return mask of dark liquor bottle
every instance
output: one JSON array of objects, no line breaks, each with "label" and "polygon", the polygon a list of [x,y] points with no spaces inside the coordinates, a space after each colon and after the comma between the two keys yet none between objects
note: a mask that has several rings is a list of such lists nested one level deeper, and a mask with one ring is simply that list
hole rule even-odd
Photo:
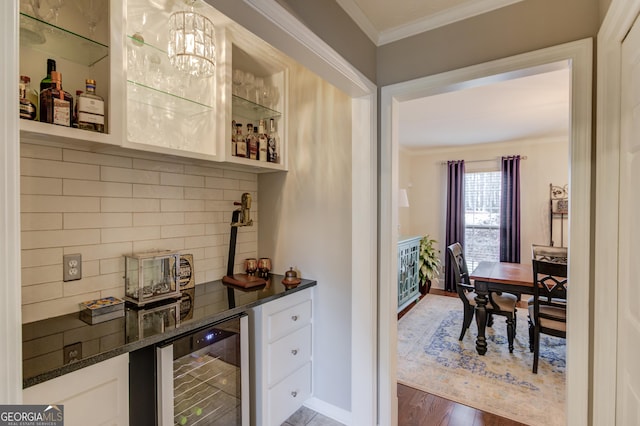
[{"label": "dark liquor bottle", "polygon": [[253,136],[249,141],[248,147],[249,153],[249,158],[254,160],[258,160],[258,156],[259,148],[258,149],[259,139],[258,128],[256,125],[253,129]]},{"label": "dark liquor bottle", "polygon": [[40,93],[41,117],[41,121],[54,124],[70,127],[73,108],[73,100],[72,95],[62,89],[61,74],[53,70],[51,74],[52,85]]},{"label": "dark liquor bottle", "polygon": [[246,148],[246,152],[244,156],[244,157],[249,158],[250,158],[251,152],[251,146],[254,142],[254,139],[253,124],[249,123],[248,125],[247,123],[247,133],[245,138]]},{"label": "dark liquor bottle", "polygon": [[20,76],[19,90],[20,98],[19,102],[20,106],[19,112],[20,118],[30,120],[35,120],[37,115],[37,111],[35,103],[33,102],[32,91],[30,87],[30,78],[27,76]]},{"label": "dark liquor bottle", "polygon": [[40,92],[50,87],[52,83],[52,80],[51,75],[52,71],[56,71],[56,61],[53,59],[47,59],[47,73],[46,77],[43,78],[40,83]]},{"label": "dark liquor bottle", "polygon": [[245,138],[242,132],[242,123],[236,123],[236,155],[239,157],[247,157],[247,147]]},{"label": "dark liquor bottle", "polygon": [[237,141],[236,136],[237,132],[236,125],[236,121],[232,120],[231,141],[231,155],[234,156],[236,155],[236,149]]}]

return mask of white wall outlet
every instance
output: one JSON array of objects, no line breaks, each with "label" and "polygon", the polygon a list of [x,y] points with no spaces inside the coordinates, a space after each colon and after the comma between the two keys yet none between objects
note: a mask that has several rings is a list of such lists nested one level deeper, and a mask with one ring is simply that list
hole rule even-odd
[{"label": "white wall outlet", "polygon": [[82,278],[82,259],[81,254],[70,254],[63,256],[63,281],[69,281],[78,280]]}]

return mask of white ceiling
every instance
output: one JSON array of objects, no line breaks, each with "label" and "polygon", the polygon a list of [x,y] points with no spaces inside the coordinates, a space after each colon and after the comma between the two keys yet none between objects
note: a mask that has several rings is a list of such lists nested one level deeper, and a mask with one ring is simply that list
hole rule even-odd
[{"label": "white ceiling", "polygon": [[[566,68],[476,87],[427,97],[400,103],[399,124],[399,141],[401,146],[408,148],[417,148],[497,142],[552,137],[567,137],[569,128],[570,70]],[[335,0],[371,39],[378,46],[516,3],[521,0]]]},{"label": "white ceiling", "polygon": [[399,141],[401,146],[408,148],[417,148],[488,143],[554,137],[567,137],[569,128],[570,84],[570,68],[563,69],[427,97],[399,103]]}]

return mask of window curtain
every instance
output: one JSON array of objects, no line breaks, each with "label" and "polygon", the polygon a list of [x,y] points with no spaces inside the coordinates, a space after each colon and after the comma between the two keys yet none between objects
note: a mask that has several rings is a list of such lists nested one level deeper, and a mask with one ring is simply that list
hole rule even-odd
[{"label": "window curtain", "polygon": [[[447,203],[446,226],[446,247],[458,241],[464,247],[464,182],[465,164],[463,159],[458,161],[448,161],[447,166]],[[455,285],[453,265],[449,255],[445,255],[445,290],[453,292],[457,290]]]},{"label": "window curtain", "polygon": [[500,262],[520,263],[521,256],[520,249],[521,244],[520,229],[521,220],[520,205],[520,156],[510,156],[501,158],[501,203],[500,226]]}]

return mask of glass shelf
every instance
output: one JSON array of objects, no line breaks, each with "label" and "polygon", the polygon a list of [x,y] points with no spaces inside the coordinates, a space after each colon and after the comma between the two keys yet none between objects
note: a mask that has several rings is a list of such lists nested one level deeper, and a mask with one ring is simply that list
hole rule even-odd
[{"label": "glass shelf", "polygon": [[57,56],[85,66],[91,66],[108,56],[109,51],[109,47],[105,45],[72,32],[65,29],[20,12],[20,40],[21,44],[42,52],[52,56]]},{"label": "glass shelf", "polygon": [[273,118],[277,118],[281,116],[280,112],[256,103],[236,95],[232,95],[232,103],[233,115],[237,114],[252,120],[268,119]]},{"label": "glass shelf", "polygon": [[179,115],[188,116],[194,116],[199,114],[211,112],[213,107],[163,91],[150,87],[138,82],[127,80],[127,92],[129,100],[135,102],[174,112]]}]

